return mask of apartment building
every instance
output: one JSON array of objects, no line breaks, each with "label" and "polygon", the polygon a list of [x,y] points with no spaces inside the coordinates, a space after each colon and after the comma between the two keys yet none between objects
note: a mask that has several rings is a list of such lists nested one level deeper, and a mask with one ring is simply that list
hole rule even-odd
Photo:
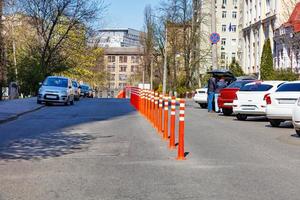
[{"label": "apartment building", "polygon": [[295,73],[300,73],[300,3],[297,3],[288,21],[280,26],[279,28],[275,30],[274,39],[274,67],[277,69],[292,69]]},{"label": "apartment building", "polygon": [[144,34],[140,31],[129,28],[125,29],[121,28],[115,28],[111,29],[103,29],[99,30],[97,34],[94,38],[92,42],[92,43],[96,43],[101,47],[106,47],[104,48],[113,47],[141,47],[142,45],[141,39]]},{"label": "apartment building", "polygon": [[220,43],[218,44],[219,64],[221,68],[225,68],[229,66],[231,62],[238,59],[238,44],[239,32],[238,28],[239,22],[239,0],[216,0],[216,16],[217,24],[216,29],[220,36]]},{"label": "apartment building", "polygon": [[104,62],[106,66],[106,71],[111,75],[107,77],[110,79],[107,80],[109,89],[121,89],[128,85],[133,85],[141,82],[142,76],[141,77],[142,72],[143,60],[143,48],[133,47],[113,47],[111,48],[105,48],[104,55]]},{"label": "apartment building", "polygon": [[263,47],[265,40],[269,38],[271,42],[271,48],[274,49],[274,32],[282,23],[286,21],[289,16],[287,15],[293,7],[288,4],[286,0],[243,0],[243,12],[242,45],[242,49],[245,49],[242,53],[242,64],[244,72],[248,74],[259,74],[260,68],[260,61]]}]

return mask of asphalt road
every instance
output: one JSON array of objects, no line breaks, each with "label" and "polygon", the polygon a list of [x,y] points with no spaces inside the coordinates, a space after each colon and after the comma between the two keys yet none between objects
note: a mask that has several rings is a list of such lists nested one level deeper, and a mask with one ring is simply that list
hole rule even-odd
[{"label": "asphalt road", "polygon": [[128,101],[111,99],[86,99],[73,106],[51,106],[23,116],[14,121],[0,125],[0,200],[22,199],[20,200],[50,200],[54,199],[69,200],[92,200],[167,199],[239,200],[244,199],[250,200],[299,199],[300,172],[298,173],[300,166],[300,138],[294,135],[293,129],[289,127],[279,128],[272,128],[262,119],[257,119],[245,122],[236,121],[233,117],[226,117],[208,113],[192,103],[187,104],[186,121],[186,149],[188,153],[186,161],[175,161],[176,151],[167,150],[167,143],[163,141],[146,120],[133,110]]}]

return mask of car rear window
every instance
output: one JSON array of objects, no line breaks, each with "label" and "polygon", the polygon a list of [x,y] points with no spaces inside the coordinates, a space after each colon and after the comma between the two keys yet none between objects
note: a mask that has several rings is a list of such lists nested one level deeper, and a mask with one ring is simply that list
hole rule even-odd
[{"label": "car rear window", "polygon": [[244,86],[239,90],[242,91],[266,91],[270,90],[273,86],[268,84],[249,84]]},{"label": "car rear window", "polygon": [[225,88],[240,88],[244,86],[245,84],[253,82],[254,81],[236,81],[232,83]]},{"label": "car rear window", "polygon": [[277,92],[289,92],[298,91],[299,93],[300,89],[300,83],[287,83],[282,85],[277,89],[276,93]]}]

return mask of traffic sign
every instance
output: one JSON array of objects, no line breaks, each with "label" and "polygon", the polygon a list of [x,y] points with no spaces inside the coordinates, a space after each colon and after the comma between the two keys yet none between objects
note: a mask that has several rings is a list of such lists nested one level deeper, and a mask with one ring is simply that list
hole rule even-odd
[{"label": "traffic sign", "polygon": [[213,32],[210,36],[210,40],[212,43],[213,44],[217,44],[220,40],[220,35],[219,34],[214,32],[214,34]]}]

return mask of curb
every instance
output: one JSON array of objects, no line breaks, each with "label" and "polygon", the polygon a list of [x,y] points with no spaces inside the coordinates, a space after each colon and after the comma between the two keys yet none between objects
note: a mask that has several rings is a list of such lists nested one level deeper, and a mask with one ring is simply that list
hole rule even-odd
[{"label": "curb", "polygon": [[31,110],[26,111],[18,114],[14,115],[2,120],[0,120],[0,124],[3,124],[8,122],[13,121],[22,116],[26,114],[34,112],[41,109],[45,107],[45,105],[41,105],[43,106],[40,106]]}]

